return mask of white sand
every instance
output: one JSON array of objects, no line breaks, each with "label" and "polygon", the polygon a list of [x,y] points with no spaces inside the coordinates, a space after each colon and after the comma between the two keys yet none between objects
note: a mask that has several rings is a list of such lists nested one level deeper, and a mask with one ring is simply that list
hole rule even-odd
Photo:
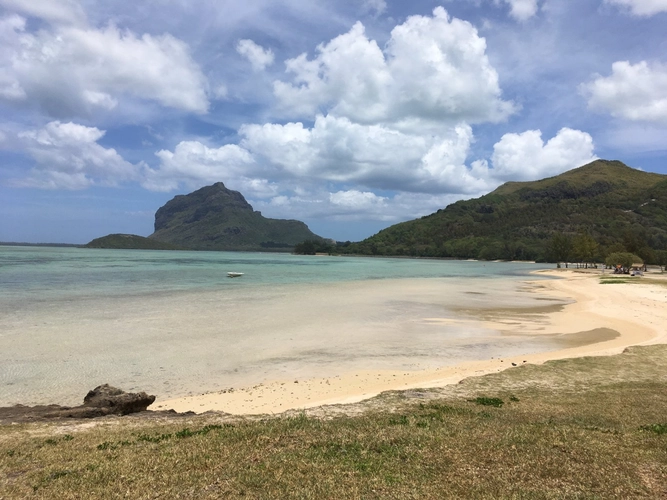
[{"label": "white sand", "polygon": [[[215,410],[236,414],[253,414],[278,413],[286,410],[312,407],[326,404],[356,402],[371,397],[387,390],[436,387],[455,383],[468,376],[496,372],[524,362],[540,364],[547,360],[594,355],[607,355],[621,352],[626,346],[662,343],[667,342],[667,283],[658,276],[638,278],[642,284],[601,284],[599,278],[600,272],[584,273],[563,270],[547,272],[566,279],[532,282],[529,293],[565,300],[575,300],[560,311],[537,314],[518,314],[507,309],[508,305],[500,294],[491,299],[499,308],[481,316],[493,316],[492,320],[485,318],[458,319],[433,317],[424,318],[423,324],[435,324],[439,322],[479,330],[490,329],[509,335],[524,335],[528,337],[572,334],[601,329],[612,329],[620,334],[615,338],[595,343],[546,352],[475,361],[462,362],[457,365],[420,370],[354,370],[334,376],[314,377],[271,381],[231,391],[215,392],[156,402],[154,409],[169,409],[200,412]],[[406,292],[418,293],[416,288]]]}]

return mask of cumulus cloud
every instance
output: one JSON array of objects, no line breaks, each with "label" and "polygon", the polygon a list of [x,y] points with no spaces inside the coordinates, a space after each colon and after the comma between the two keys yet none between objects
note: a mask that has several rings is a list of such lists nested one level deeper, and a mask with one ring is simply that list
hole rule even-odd
[{"label": "cumulus cloud", "polygon": [[[194,140],[179,142],[175,147],[155,152],[155,165],[130,165],[114,150],[99,145],[104,130],[55,120],[42,129],[19,135],[24,147],[35,160],[36,166],[22,185],[76,189],[98,184],[112,185],[133,179],[152,191],[194,189],[220,180],[248,197],[256,208],[269,210],[272,216],[309,218],[314,216],[348,220],[360,218],[395,221],[427,214],[457,199],[481,195],[506,180],[527,180],[556,174],[594,159],[592,137],[582,132],[565,128],[545,143],[539,130],[504,135],[495,146],[492,158],[470,161],[471,147],[475,140],[471,123],[498,122],[516,111],[513,103],[502,100],[498,76],[486,57],[486,43],[470,23],[451,18],[443,8],[434,9],[433,16],[413,16],[392,30],[390,40],[382,47],[367,37],[363,25],[358,23],[348,32],[318,47],[314,60],[304,55],[286,61],[290,82],[275,82],[274,91],[281,105],[293,108],[306,119],[284,123],[246,124],[238,129],[239,142],[215,146]],[[195,111],[207,108],[203,77],[188,55],[187,45],[172,37],[139,37],[111,26],[99,31],[70,26],[54,32],[25,33],[25,19],[15,15],[0,24],[0,37],[8,35],[10,58],[1,47],[0,94],[8,98],[34,100],[54,113],[85,108],[113,109],[124,95],[157,100],[161,104]],[[260,71],[273,62],[273,54],[250,40],[241,40],[236,49]],[[211,93],[225,99],[226,91],[223,85]],[[134,51],[136,59],[124,64],[127,51]],[[172,73],[166,70],[165,54],[169,54]],[[141,65],[154,57],[148,68]]]},{"label": "cumulus cloud", "polygon": [[356,190],[350,190],[346,191],[338,191],[334,193],[330,193],[329,198],[330,203],[334,205],[355,211],[360,211],[364,213],[368,212],[369,209],[375,207],[384,207],[387,198],[368,191],[363,192]]},{"label": "cumulus cloud", "polygon": [[155,191],[171,191],[182,185],[193,188],[220,181],[226,182],[230,179],[244,178],[249,186],[253,188],[251,192],[263,191],[265,195],[275,193],[266,187],[269,181],[258,180],[255,182],[244,177],[245,168],[253,163],[251,155],[244,149],[236,145],[231,144],[216,148],[211,148],[197,141],[183,141],[177,145],[174,151],[162,150],[155,152],[160,161],[159,168],[146,170],[143,185],[147,189]]},{"label": "cumulus cloud", "polygon": [[412,128],[417,122],[456,123],[463,121],[470,123],[502,121],[515,111],[515,106],[510,102],[502,100],[497,73],[488,60],[485,40],[470,23],[449,16],[445,9],[438,7],[433,12],[433,16],[411,16],[402,24],[395,27],[383,52],[375,40],[368,39],[363,24],[357,22],[350,31],[318,47],[316,57],[310,60],[306,53],[286,61],[287,72],[292,75],[292,81],[274,81],[274,93],[286,113],[297,116],[311,116],[322,111],[360,123],[393,123]]},{"label": "cumulus cloud", "polygon": [[381,196],[368,191],[350,190],[341,190],[334,192],[316,188],[306,189],[300,188],[296,194],[275,196],[268,200],[258,200],[253,202],[253,207],[262,211],[268,211],[274,216],[286,218],[324,218],[332,220],[345,220],[349,221],[369,219],[393,221],[400,220],[405,214],[400,215],[392,212],[393,198]]},{"label": "cumulus cloud", "polygon": [[244,39],[239,41],[236,47],[237,52],[249,61],[255,71],[263,71],[268,66],[272,65],[275,57],[273,51],[270,49],[265,49],[253,41],[248,39]]},{"label": "cumulus cloud", "polygon": [[[495,146],[490,162],[479,160],[466,164],[473,137],[470,126],[463,124],[437,138],[406,134],[379,126],[367,126],[355,124],[344,118],[318,116],[312,129],[298,123],[243,126],[240,133],[243,138],[240,144],[211,148],[195,141],[179,143],[174,152],[164,151],[157,153],[161,161],[159,168],[152,170],[144,186],[150,189],[169,190],[182,183],[195,187],[220,180],[254,199],[253,206],[279,217],[325,218],[337,220],[369,219],[395,221],[428,214],[460,198],[480,196],[508,180],[533,180],[558,174],[595,160],[592,137],[585,132],[565,128],[545,143],[539,129],[517,134],[505,134]],[[319,186],[350,186],[349,188],[329,191]],[[395,194],[384,196],[372,191],[378,189]]]},{"label": "cumulus cloud", "polygon": [[101,146],[97,142],[104,136],[105,131],[70,122],[65,124],[54,120],[41,129],[18,133],[18,139],[22,142],[25,149],[36,161],[36,165],[26,178],[14,180],[13,184],[22,187],[32,187],[50,189],[82,189],[94,185],[114,186],[121,182],[139,179],[138,168],[124,160],[114,149]]},{"label": "cumulus cloud", "polygon": [[376,189],[389,189],[420,192],[454,191],[465,193],[482,189],[486,183],[465,166],[465,161],[473,138],[470,126],[465,124],[449,129],[444,129],[439,136],[406,133],[380,125],[365,125],[354,123],[346,118],[318,115],[312,128],[304,127],[303,123],[248,125],[240,128],[241,145],[253,154],[259,163],[271,170],[272,175],[316,179],[336,182],[353,183]]},{"label": "cumulus cloud", "polygon": [[514,18],[519,21],[525,21],[532,17],[536,14],[538,9],[538,5],[537,0],[503,0],[510,5],[510,15]]},{"label": "cumulus cloud", "polygon": [[650,64],[643,60],[634,66],[627,61],[620,61],[613,63],[611,76],[605,77],[599,76],[591,82],[583,84],[580,88],[588,100],[589,108],[608,112],[614,116],[636,121],[667,123],[667,65],[657,64]]},{"label": "cumulus cloud", "polygon": [[593,139],[589,134],[578,130],[563,128],[545,144],[540,130],[530,130],[519,134],[511,133],[503,135],[500,141],[494,145],[494,151],[492,157],[493,170],[489,174],[500,181],[514,180],[529,181],[554,176],[569,170],[583,165],[595,160]]},{"label": "cumulus cloud", "polygon": [[638,16],[651,16],[663,12],[667,12],[667,0],[605,0],[605,3],[617,5],[629,9],[632,14]]},{"label": "cumulus cloud", "polygon": [[459,199],[458,195],[436,195],[416,193],[398,193],[391,196],[381,196],[371,192],[353,189],[330,192],[318,189],[300,190],[300,193],[292,196],[280,195],[267,200],[257,200],[252,202],[254,208],[269,213],[276,217],[288,218],[311,219],[317,218],[338,221],[353,221],[372,220],[393,223],[423,216],[434,212]]},{"label": "cumulus cloud", "polygon": [[[466,164],[474,138],[470,123],[502,120],[514,111],[514,104],[502,100],[497,75],[486,55],[486,42],[469,22],[451,18],[441,6],[429,16],[413,16],[394,28],[384,49],[367,37],[363,25],[357,22],[350,31],[318,47],[316,57],[310,60],[305,53],[286,62],[287,70],[293,77],[290,82],[274,81],[274,92],[280,104],[306,120],[284,123],[247,124],[239,127],[239,143],[213,148],[194,141],[180,143],[173,151],[157,152],[160,164],[150,172],[144,185],[150,189],[170,190],[182,183],[190,186],[220,180],[239,186],[256,180],[255,193],[276,191],[272,196],[274,208],[306,198],[293,192],[293,185],[311,186],[324,182],[346,188],[317,196],[318,205],[334,210],[349,210],[354,203],[381,207],[384,198],[369,196],[372,190],[419,193],[468,195],[480,193],[496,185],[488,180],[488,169],[483,161]],[[249,39],[238,45],[239,52],[264,64],[265,51]]]},{"label": "cumulus cloud", "polygon": [[[191,186],[228,179],[240,184],[251,179],[271,179],[288,184],[295,181],[309,183],[326,181],[364,186],[368,188],[420,192],[437,192],[476,193],[489,186],[480,175],[485,173],[468,167],[464,164],[473,138],[470,126],[463,124],[438,136],[428,137],[407,134],[378,125],[370,126],[355,124],[344,118],[330,116],[318,116],[312,128],[305,127],[302,123],[247,125],[239,130],[242,139],[239,145],[230,144],[217,148],[210,148],[197,141],[185,141],[177,145],[174,152],[164,150],[156,153],[161,165],[150,171],[144,186],[154,190],[173,190],[181,183]],[[266,184],[253,187],[253,192],[266,191]]]},{"label": "cumulus cloud", "polygon": [[170,35],[153,36],[149,35],[138,36],[128,30],[121,30],[112,25],[100,30],[70,26],[30,33],[26,31],[25,19],[14,14],[0,21],[0,36],[4,46],[0,53],[0,98],[36,103],[54,117],[89,115],[93,109],[111,109],[117,106],[120,95],[156,101],[163,105],[198,113],[207,112],[206,80],[196,63],[192,59],[186,44]]},{"label": "cumulus cloud", "polygon": [[79,3],[75,0],[0,0],[0,5],[8,9],[20,12],[29,16],[37,17],[53,23],[78,24],[84,24],[86,19],[85,14]]}]

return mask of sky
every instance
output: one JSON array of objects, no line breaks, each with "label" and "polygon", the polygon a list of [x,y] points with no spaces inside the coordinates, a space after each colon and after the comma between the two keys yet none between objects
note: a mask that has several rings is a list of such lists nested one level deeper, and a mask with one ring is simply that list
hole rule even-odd
[{"label": "sky", "polygon": [[148,0],[117,2],[91,0],[0,0],[0,242],[84,243],[110,233],[152,234],[155,210],[174,197],[220,181],[240,193],[266,217],[303,220],[316,234],[341,241],[359,241],[392,224],[428,215],[457,200],[482,196],[507,181],[528,181],[553,176],[599,158],[620,160],[635,168],[667,175],[667,0]]}]

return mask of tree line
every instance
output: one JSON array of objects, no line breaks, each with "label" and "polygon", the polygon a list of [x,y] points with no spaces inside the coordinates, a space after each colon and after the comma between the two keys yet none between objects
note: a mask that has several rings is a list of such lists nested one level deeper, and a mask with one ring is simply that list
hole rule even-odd
[{"label": "tree line", "polygon": [[455,258],[474,258],[482,260],[531,260],[554,263],[559,267],[572,265],[585,268],[602,264],[612,268],[620,265],[624,272],[629,271],[633,264],[657,265],[664,269],[667,264],[667,250],[651,248],[641,232],[629,230],[625,232],[620,240],[610,244],[602,244],[589,233],[583,232],[574,235],[561,232],[554,232],[549,239],[544,239],[542,245],[536,245],[535,241],[508,238],[496,239],[470,237],[438,242],[431,245],[425,245],[415,242],[404,241],[401,246],[384,245],[382,239],[355,243],[308,240],[295,245],[294,254],[311,255],[322,253],[336,255],[344,254]]},{"label": "tree line", "polygon": [[547,254],[547,260],[556,263],[559,268],[562,264],[573,263],[578,266],[588,267],[602,262],[608,267],[620,266],[627,273],[633,264],[652,265],[659,265],[663,270],[667,263],[667,250],[650,248],[640,232],[626,231],[621,241],[608,246],[602,246],[588,233],[580,233],[574,236],[556,232],[549,240]]}]

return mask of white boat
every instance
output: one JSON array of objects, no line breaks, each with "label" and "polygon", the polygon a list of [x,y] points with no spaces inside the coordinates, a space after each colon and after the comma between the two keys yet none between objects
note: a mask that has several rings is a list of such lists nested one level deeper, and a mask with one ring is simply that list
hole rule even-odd
[{"label": "white boat", "polygon": [[244,273],[238,272],[229,272],[227,273],[228,277],[233,278],[240,277],[244,275]]}]

